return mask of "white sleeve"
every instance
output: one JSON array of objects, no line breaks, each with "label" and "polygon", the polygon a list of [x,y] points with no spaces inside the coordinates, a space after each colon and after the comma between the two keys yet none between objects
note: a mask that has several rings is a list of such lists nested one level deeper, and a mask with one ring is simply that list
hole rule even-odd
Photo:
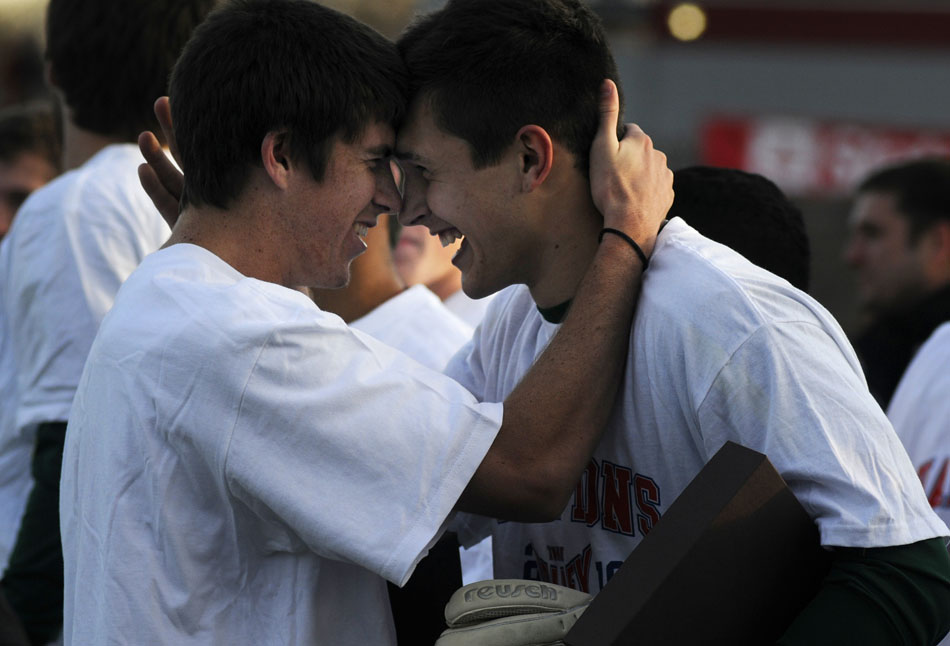
[{"label": "white sleeve", "polygon": [[479,338],[482,328],[475,330],[475,336],[458,350],[449,361],[444,371],[446,375],[463,386],[480,401],[484,401],[486,380],[485,376],[485,369],[481,357]]},{"label": "white sleeve", "polygon": [[312,327],[282,326],[262,350],[244,390],[224,467],[230,491],[262,517],[284,524],[313,551],[328,558],[355,563],[400,584],[406,580],[417,562],[437,539],[456,502],[493,441],[502,420],[501,404],[478,404],[471,394],[454,382],[365,335],[355,333],[341,325],[315,333]]},{"label": "white sleeve", "polygon": [[750,335],[721,368],[697,411],[707,458],[728,439],[766,454],[818,525],[823,545],[866,547],[905,544],[945,534],[929,507],[909,460],[885,416],[867,390],[862,377],[846,359],[837,343],[818,324],[794,322],[764,325]]}]

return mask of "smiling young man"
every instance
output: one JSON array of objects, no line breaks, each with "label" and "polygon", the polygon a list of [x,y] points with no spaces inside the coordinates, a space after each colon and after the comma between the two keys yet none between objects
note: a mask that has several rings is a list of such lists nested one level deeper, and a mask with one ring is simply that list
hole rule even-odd
[{"label": "smiling young man", "polygon": [[131,4],[122,0],[51,0],[45,10],[46,78],[59,103],[62,175],[33,192],[18,211],[0,254],[0,315],[3,319],[0,361],[16,378],[3,386],[0,420],[0,471],[30,486],[23,514],[11,522],[18,532],[0,585],[33,643],[43,644],[56,640],[62,626],[63,570],[58,509],[60,473],[68,416],[88,352],[102,318],[111,307],[120,285],[146,255],[162,246],[170,230],[139,185],[136,169],[143,159],[135,144],[138,133],[155,123],[151,108],[153,94],[165,91],[171,67],[194,27],[210,9],[214,0],[145,0]]},{"label": "smiling young man", "polygon": [[[170,98],[185,181],[180,215],[167,246],[148,257],[123,286],[92,347],[71,414],[64,458],[61,510],[66,572],[65,643],[150,642],[176,644],[395,644],[384,579],[404,583],[456,508],[523,520],[553,519],[566,500],[603,426],[615,391],[642,267],[636,251],[616,234],[603,241],[560,334],[505,403],[478,403],[463,387],[321,311],[296,285],[341,286],[376,217],[401,206],[387,157],[404,103],[405,71],[393,43],[346,16],[304,0],[239,0],[214,13],[197,29],[172,73]],[[638,240],[648,253],[672,198],[672,175],[648,138],[635,131],[618,143],[616,97],[608,83],[593,191],[608,223]]]},{"label": "smiling young man", "polygon": [[[950,627],[950,564],[945,547],[946,527],[929,508],[910,462],[881,410],[870,395],[856,357],[838,325],[820,305],[799,290],[673,218],[658,236],[629,338],[626,367],[609,426],[559,520],[545,524],[501,523],[473,516],[462,530],[473,540],[489,532],[493,535],[496,578],[537,578],[597,593],[705,463],[728,440],[765,452],[813,518],[835,562],[816,597],[789,629],[781,644],[930,644]],[[601,78],[617,75],[599,20],[577,0],[449,0],[445,7],[416,21],[398,42],[412,81],[412,100],[396,147],[407,171],[425,178],[427,211],[403,217],[403,224],[423,224],[446,241],[465,237],[453,261],[462,271],[465,292],[475,298],[508,287],[496,297],[473,341],[452,360],[446,372],[484,401],[502,400],[524,375],[576,305],[577,287],[597,249],[603,223],[589,196],[587,151],[597,127],[597,92]]]}]

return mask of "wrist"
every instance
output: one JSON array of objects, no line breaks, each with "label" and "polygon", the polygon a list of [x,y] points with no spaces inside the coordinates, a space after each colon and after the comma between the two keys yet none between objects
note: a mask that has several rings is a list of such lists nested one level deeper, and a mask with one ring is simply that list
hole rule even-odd
[{"label": "wrist", "polygon": [[[644,272],[648,267],[649,261],[649,257],[640,244],[635,241],[631,236],[619,229],[611,227],[605,227],[600,231],[598,242],[602,245],[606,238],[618,241],[634,252],[640,263]],[[652,251],[652,243],[649,250]]]}]

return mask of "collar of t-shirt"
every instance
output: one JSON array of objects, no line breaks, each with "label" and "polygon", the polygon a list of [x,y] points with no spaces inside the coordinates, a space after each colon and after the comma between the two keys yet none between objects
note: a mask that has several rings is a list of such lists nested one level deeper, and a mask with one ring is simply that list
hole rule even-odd
[{"label": "collar of t-shirt", "polygon": [[[543,308],[537,305],[537,308],[542,317],[549,323],[560,324],[566,315],[572,301],[568,300],[558,305],[548,308]],[[661,224],[658,231],[658,236],[670,221],[669,219],[665,219]]]},{"label": "collar of t-shirt", "polygon": [[549,308],[543,308],[537,305],[537,308],[542,317],[549,323],[560,324],[563,320],[571,304],[572,300],[569,300]]}]

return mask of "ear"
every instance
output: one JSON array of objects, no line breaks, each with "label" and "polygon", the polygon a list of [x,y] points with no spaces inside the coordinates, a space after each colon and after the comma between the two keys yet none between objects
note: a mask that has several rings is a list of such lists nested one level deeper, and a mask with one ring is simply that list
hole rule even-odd
[{"label": "ear", "polygon": [[266,134],[261,145],[261,156],[264,169],[274,184],[283,190],[288,187],[290,175],[293,169],[289,154],[289,136],[287,131],[271,131]]},{"label": "ear", "polygon": [[944,285],[950,278],[950,221],[939,221],[931,226],[921,234],[915,245],[916,250],[922,264],[921,270],[926,280],[933,285]]},{"label": "ear", "polygon": [[539,187],[547,178],[552,168],[554,148],[551,138],[544,129],[536,125],[525,125],[516,133],[516,144],[518,151],[519,168],[522,178],[522,191],[530,192]]},{"label": "ear", "polygon": [[931,227],[927,234],[931,239],[931,244],[933,245],[934,257],[938,259],[941,264],[945,266],[950,266],[950,221],[946,220],[941,220]]},{"label": "ear", "polygon": [[52,62],[47,60],[44,63],[43,69],[44,79],[47,85],[58,90],[59,89],[54,68]]}]

